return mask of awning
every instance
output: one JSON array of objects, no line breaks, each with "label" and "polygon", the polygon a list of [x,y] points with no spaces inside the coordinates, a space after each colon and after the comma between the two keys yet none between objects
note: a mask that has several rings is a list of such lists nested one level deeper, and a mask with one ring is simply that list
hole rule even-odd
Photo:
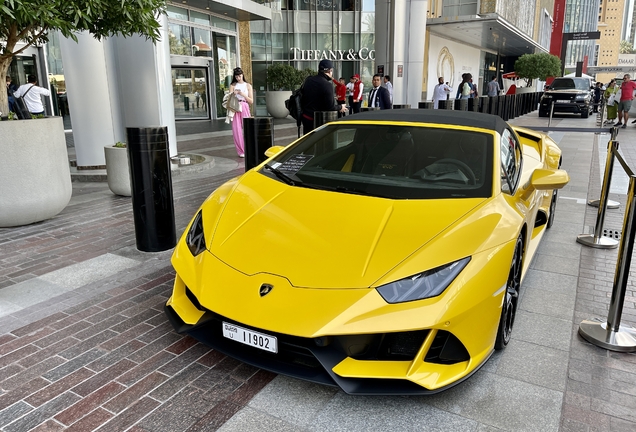
[{"label": "awning", "polygon": [[479,15],[444,17],[427,19],[426,25],[431,34],[488,51],[496,52],[503,56],[520,56],[524,54],[543,52],[548,52],[547,48],[541,46],[529,36],[523,33],[497,13]]},{"label": "awning", "polygon": [[269,7],[259,4],[254,1],[248,0],[185,0],[187,1],[176,2],[174,1],[168,2],[178,7],[185,5],[208,11],[213,13],[240,21],[248,21],[271,20],[271,10]]}]

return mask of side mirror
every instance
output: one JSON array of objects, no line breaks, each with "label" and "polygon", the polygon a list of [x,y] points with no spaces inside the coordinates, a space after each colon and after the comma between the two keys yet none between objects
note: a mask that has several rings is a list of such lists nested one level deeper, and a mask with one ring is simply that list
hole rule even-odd
[{"label": "side mirror", "polygon": [[281,152],[285,147],[283,146],[272,146],[266,150],[264,154],[269,158],[270,158]]},{"label": "side mirror", "polygon": [[544,90],[549,90],[550,88],[550,86],[549,85],[545,85]]},{"label": "side mirror", "polygon": [[527,185],[523,195],[523,199],[527,199],[534,190],[544,190],[561,189],[569,182],[570,178],[566,171],[558,169],[559,170],[545,169],[536,169],[533,173],[530,180]]}]

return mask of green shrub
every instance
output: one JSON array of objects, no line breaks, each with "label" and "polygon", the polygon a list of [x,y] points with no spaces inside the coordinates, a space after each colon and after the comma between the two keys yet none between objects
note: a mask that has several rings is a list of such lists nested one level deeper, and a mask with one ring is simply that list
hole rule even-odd
[{"label": "green shrub", "polygon": [[298,70],[289,64],[281,63],[275,63],[267,68],[267,79],[268,89],[273,90],[281,90],[292,91],[300,87],[303,83],[307,76],[314,75],[317,73],[308,67],[303,70]]}]

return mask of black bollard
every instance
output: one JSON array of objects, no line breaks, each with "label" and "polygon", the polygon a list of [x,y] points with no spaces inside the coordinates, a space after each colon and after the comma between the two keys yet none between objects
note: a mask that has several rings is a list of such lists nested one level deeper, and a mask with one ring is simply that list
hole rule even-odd
[{"label": "black bollard", "polygon": [[361,107],[361,112],[366,112],[380,110],[380,107]]},{"label": "black bollard", "polygon": [[391,107],[394,109],[411,109],[411,105],[409,104],[395,104]]},{"label": "black bollard", "polygon": [[[314,112],[314,129],[319,127],[323,125],[334,121],[338,119],[338,111],[323,111],[319,112]],[[367,108],[367,110],[378,110],[381,108]]]},{"label": "black bollard", "polygon": [[144,128],[126,128],[127,142],[131,180],[132,201],[137,250],[148,252],[158,252],[173,248],[176,244],[176,232],[172,190],[167,127],[146,127]]},{"label": "black bollard", "polygon": [[273,146],[274,140],[274,121],[273,117],[251,117],[243,119],[243,127],[245,150],[245,171],[255,167],[266,160],[265,151],[269,148]]},{"label": "black bollard", "polygon": [[419,102],[418,105],[418,109],[434,109],[434,102],[429,102],[425,101],[423,102]]},{"label": "black bollard", "polygon": [[448,104],[449,105],[452,106],[452,105],[449,100],[441,100],[439,101],[438,102],[438,109],[447,109]]}]

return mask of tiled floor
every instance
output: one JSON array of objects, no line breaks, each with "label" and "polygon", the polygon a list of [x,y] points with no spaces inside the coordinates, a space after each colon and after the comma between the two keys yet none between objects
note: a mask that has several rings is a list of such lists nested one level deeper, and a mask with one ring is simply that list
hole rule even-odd
[{"label": "tiled floor", "polygon": [[[561,192],[555,225],[546,235],[523,285],[520,308],[511,343],[503,353],[496,353],[478,373],[453,389],[431,397],[352,397],[337,390],[259,371],[174,333],[161,311],[175,277],[169,261],[170,252],[146,253],[136,250],[130,198],[113,196],[104,183],[74,183],[71,204],[54,219],[25,227],[0,230],[0,431],[115,430],[148,431],[299,431],[437,430],[442,431],[557,431],[636,430],[636,355],[611,353],[584,342],[576,333],[581,319],[606,318],[617,250],[591,250],[575,243],[576,235],[593,228],[597,210],[585,205],[587,198],[598,198],[600,185],[599,158],[609,136],[569,133],[554,134],[564,152],[564,166],[573,181]],[[204,198],[218,185],[242,172],[241,162],[223,125],[193,124],[181,125],[179,151],[204,154],[215,158],[214,168],[173,177],[177,232],[181,232]],[[632,126],[619,134],[623,154],[636,167],[636,127]],[[616,192],[610,197],[623,203],[621,209],[607,212],[606,227],[621,229],[625,195]],[[631,280],[623,316],[625,323],[636,324],[636,295]],[[282,124],[276,130],[276,143],[284,144],[296,138],[294,125]],[[593,120],[563,118],[552,122],[561,126],[593,126]],[[546,124],[533,113],[514,121],[522,125]]]}]

